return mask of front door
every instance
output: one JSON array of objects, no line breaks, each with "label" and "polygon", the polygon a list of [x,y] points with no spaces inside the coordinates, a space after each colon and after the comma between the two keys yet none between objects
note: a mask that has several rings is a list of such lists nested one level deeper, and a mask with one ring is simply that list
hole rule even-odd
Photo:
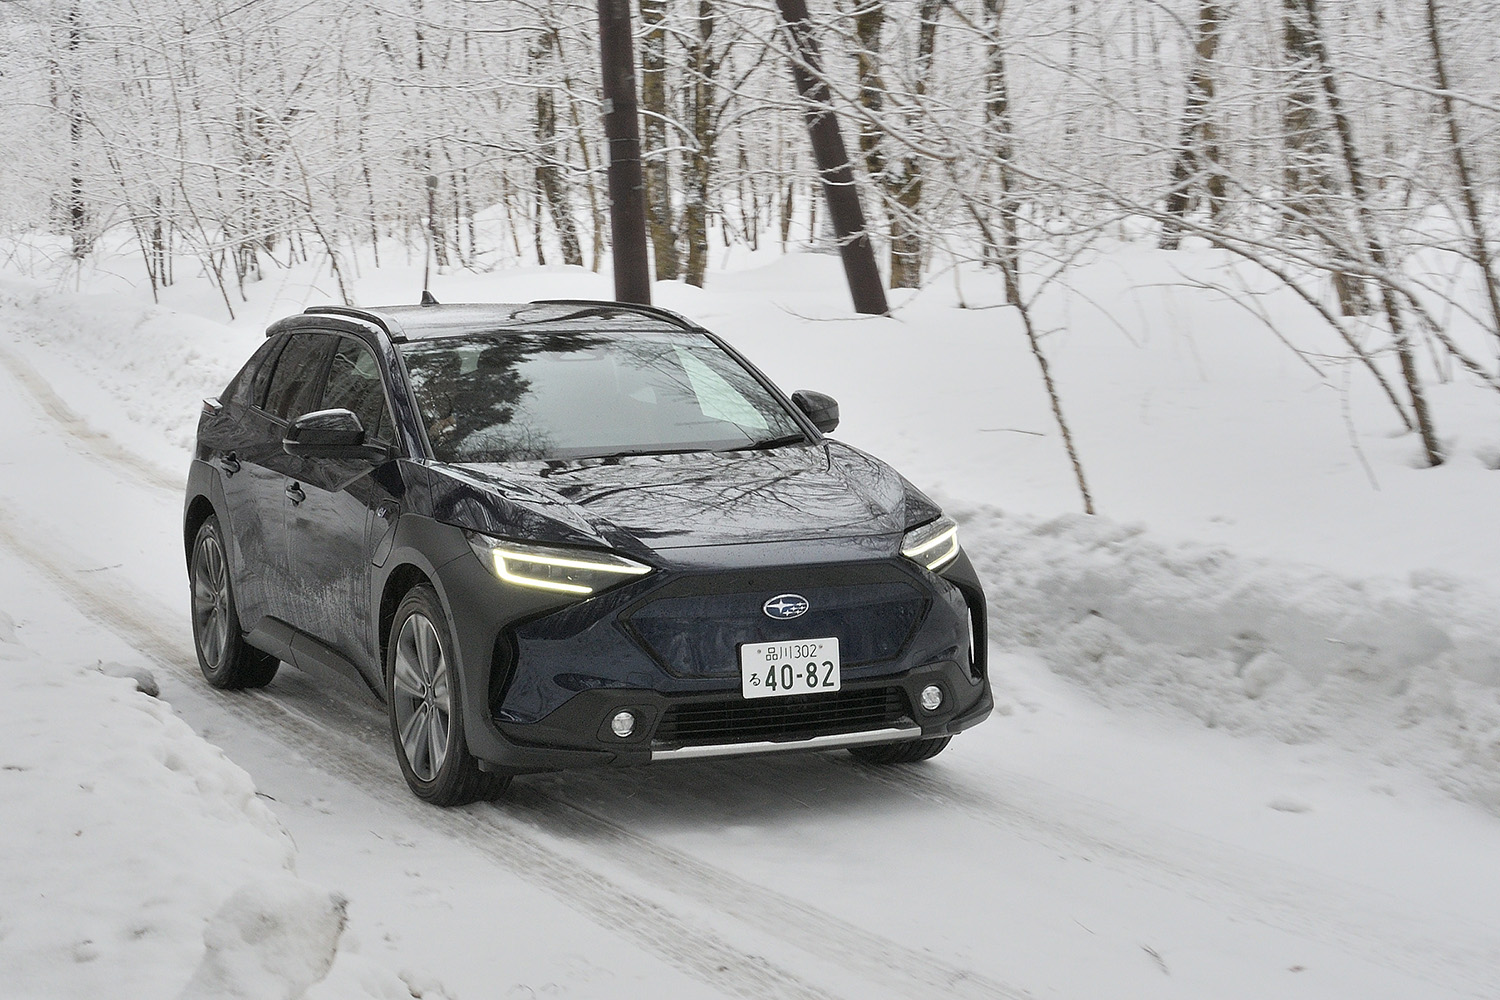
[{"label": "front door", "polygon": [[[386,524],[394,519],[395,498],[388,486],[395,473],[394,460],[378,465],[369,460],[300,459],[296,461],[296,479],[302,498],[287,507],[288,599],[296,606],[296,626],[337,651],[367,672],[372,684],[379,681],[378,649],[370,588],[372,550]],[[389,443],[393,433],[381,370],[372,349],[355,337],[339,336],[328,369],[326,383],[314,409],[344,408],[355,412],[366,432],[366,443]],[[377,518],[376,509],[385,507],[385,519]]]},{"label": "front door", "polygon": [[281,445],[287,424],[298,416],[316,409],[326,380],[326,368],[339,339],[331,334],[294,333],[282,352],[268,388],[260,422],[264,426],[263,441],[245,466],[264,538],[264,613],[306,632],[306,604],[288,584],[289,562],[288,519],[302,495],[302,461],[285,453]]}]

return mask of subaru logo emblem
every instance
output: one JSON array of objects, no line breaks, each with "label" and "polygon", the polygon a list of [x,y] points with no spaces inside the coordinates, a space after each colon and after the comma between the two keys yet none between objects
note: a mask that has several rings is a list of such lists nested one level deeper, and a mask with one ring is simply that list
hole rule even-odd
[{"label": "subaru logo emblem", "polygon": [[780,594],[765,602],[763,609],[764,614],[771,618],[781,620],[788,620],[798,618],[809,610],[809,602],[802,596],[792,593]]}]

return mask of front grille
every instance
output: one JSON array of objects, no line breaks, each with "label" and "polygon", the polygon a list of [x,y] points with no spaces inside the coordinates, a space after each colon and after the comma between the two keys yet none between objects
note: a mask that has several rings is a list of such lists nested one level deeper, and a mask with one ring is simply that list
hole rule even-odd
[{"label": "front grille", "polygon": [[[838,636],[843,667],[893,660],[903,649],[926,613],[927,599],[905,580],[884,580],[832,586],[806,586],[779,580],[780,586],[724,593],[658,594],[624,616],[629,630],[663,667],[678,677],[725,678],[738,676],[740,644]],[[812,605],[807,613],[788,622],[771,619],[762,611],[765,601],[783,591],[801,595]]]},{"label": "front grille", "polygon": [[740,698],[710,702],[694,702],[669,707],[654,735],[653,745],[658,749],[768,741],[780,741],[882,729],[910,722],[911,711],[903,688],[889,687],[751,701]]}]

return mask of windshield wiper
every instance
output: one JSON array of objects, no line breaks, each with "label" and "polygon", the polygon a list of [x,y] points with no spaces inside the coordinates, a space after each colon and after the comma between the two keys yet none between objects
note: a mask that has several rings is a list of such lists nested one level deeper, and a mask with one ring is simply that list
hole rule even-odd
[{"label": "windshield wiper", "polygon": [[568,460],[574,462],[617,459],[627,457],[704,452],[710,450],[698,445],[685,447],[669,448],[647,448],[631,450],[625,450],[599,455],[589,455],[576,457]]},{"label": "windshield wiper", "polygon": [[767,450],[791,444],[806,443],[808,439],[803,432],[794,433],[767,439],[725,449],[723,451],[757,450]]}]

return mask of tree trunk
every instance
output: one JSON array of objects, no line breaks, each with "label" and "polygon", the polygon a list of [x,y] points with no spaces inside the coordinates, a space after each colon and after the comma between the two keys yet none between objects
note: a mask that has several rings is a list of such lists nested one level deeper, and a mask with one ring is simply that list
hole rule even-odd
[{"label": "tree trunk", "polygon": [[1313,48],[1306,0],[1283,0],[1283,41],[1288,73],[1288,89],[1283,109],[1285,211],[1291,224],[1300,231],[1308,231],[1307,222],[1325,215],[1325,201],[1336,189],[1328,167],[1331,156],[1318,110],[1318,66]]},{"label": "tree trunk", "polygon": [[[792,74],[800,97],[813,149],[839,243],[840,252],[856,313],[885,314],[888,308],[854,181],[852,169],[831,104],[831,93],[821,69],[819,48],[811,30],[810,16],[804,0],[777,0],[777,7],[793,51]],[[816,236],[816,212],[812,214],[813,232]]]},{"label": "tree trunk", "polygon": [[858,47],[855,55],[859,103],[865,115],[859,120],[858,141],[868,178],[873,185],[884,187],[886,163],[882,146],[883,132],[880,122],[885,107],[886,87],[880,72],[883,27],[886,17],[884,0],[862,0],[862,5],[854,11],[853,20]]},{"label": "tree trunk", "polygon": [[684,235],[687,246],[687,256],[684,276],[687,283],[702,288],[708,260],[708,208],[717,138],[717,127],[714,112],[717,64],[713,48],[714,13],[712,0],[698,0],[697,34],[688,54],[688,115],[692,141],[687,156],[687,178],[684,217]]},{"label": "tree trunk", "polygon": [[[890,288],[914,288],[920,285],[923,245],[923,226],[919,217],[924,179],[923,159],[909,151],[899,155],[899,165],[887,151],[888,129],[885,118],[891,96],[882,74],[883,29],[888,17],[884,0],[865,0],[852,14],[857,41],[856,68],[859,84],[859,102],[864,114],[860,120],[859,143],[869,181],[881,192],[889,224]],[[902,127],[920,133],[926,112],[922,106],[931,67],[942,0],[921,0],[918,10],[917,42],[909,92],[902,104]]]},{"label": "tree trunk", "polygon": [[1173,161],[1172,184],[1166,202],[1161,247],[1165,249],[1178,249],[1181,230],[1174,220],[1185,219],[1192,206],[1192,188],[1197,181],[1204,184],[1208,197],[1210,219],[1217,220],[1221,214],[1226,194],[1226,180],[1220,165],[1221,157],[1210,109],[1215,93],[1214,61],[1216,57],[1224,15],[1223,8],[1214,0],[1199,0],[1192,70],[1189,75],[1179,146]]},{"label": "tree trunk", "polygon": [[1436,0],[1426,0],[1425,4],[1435,77],[1445,126],[1449,137],[1452,158],[1469,227],[1469,238],[1471,254],[1481,273],[1481,278],[1491,310],[1493,325],[1491,332],[1500,338],[1500,293],[1489,251],[1489,240],[1479,205],[1479,195],[1464,149],[1461,132],[1453,102],[1442,48]]},{"label": "tree trunk", "polygon": [[984,0],[987,60],[985,98],[985,117],[998,167],[1000,195],[999,213],[1000,234],[996,250],[1009,305],[1021,304],[1019,284],[1019,205],[1013,168],[1014,142],[1001,24],[1002,0]]},{"label": "tree trunk", "polygon": [[1415,365],[1412,347],[1396,294],[1387,275],[1389,260],[1370,206],[1362,165],[1355,146],[1350,122],[1344,111],[1333,74],[1331,61],[1319,23],[1316,0],[1299,0],[1305,7],[1310,35],[1310,47],[1317,61],[1325,98],[1332,118],[1353,196],[1355,211],[1363,231],[1363,237],[1370,259],[1381,274],[1378,284],[1402,370],[1426,456],[1430,466],[1442,465],[1443,458]]},{"label": "tree trunk", "polygon": [[651,281],[646,239],[644,184],[641,168],[640,130],[629,0],[599,0],[598,9],[604,128],[609,151],[608,168],[614,282],[616,301],[647,305],[651,304]]},{"label": "tree trunk", "polygon": [[[920,286],[923,263],[923,240],[924,224],[920,215],[924,180],[924,158],[908,150],[903,158],[900,173],[887,172],[887,188],[890,198],[890,287],[895,288],[916,288]],[[905,116],[907,127],[920,133],[926,112],[923,104],[934,55],[938,22],[943,0],[922,0],[919,9],[918,36],[912,88],[913,103]]]},{"label": "tree trunk", "polygon": [[657,280],[674,280],[680,276],[679,248],[672,201],[671,170],[668,145],[669,108],[666,83],[666,34],[665,23],[668,0],[638,0],[645,32],[641,44],[642,165],[644,174],[648,234],[652,246]]},{"label": "tree trunk", "polygon": [[1335,257],[1329,272],[1344,316],[1366,315],[1371,310],[1363,280],[1349,272],[1342,253],[1322,234],[1326,231],[1337,232],[1344,227],[1336,204],[1340,186],[1333,173],[1336,156],[1328,141],[1329,131],[1320,114],[1318,101],[1324,73],[1318,54],[1314,0],[1283,0],[1283,38],[1289,73],[1289,91],[1283,111],[1283,132],[1286,160],[1283,172],[1285,191],[1283,213],[1294,233],[1323,239]]},{"label": "tree trunk", "polygon": [[[535,169],[536,183],[554,223],[564,264],[582,266],[582,255],[567,182],[558,159],[557,120],[554,94],[551,86],[539,86],[536,95],[536,109],[537,165]],[[540,64],[552,51],[552,34],[545,31],[539,38],[533,50],[534,64]]]},{"label": "tree trunk", "polygon": [[67,12],[67,47],[70,59],[68,90],[68,120],[72,175],[70,179],[67,211],[72,255],[77,261],[83,259],[93,246],[88,229],[88,215],[84,198],[84,186],[82,162],[82,145],[84,122],[79,75],[81,68],[80,52],[83,39],[81,3],[75,0]]}]

